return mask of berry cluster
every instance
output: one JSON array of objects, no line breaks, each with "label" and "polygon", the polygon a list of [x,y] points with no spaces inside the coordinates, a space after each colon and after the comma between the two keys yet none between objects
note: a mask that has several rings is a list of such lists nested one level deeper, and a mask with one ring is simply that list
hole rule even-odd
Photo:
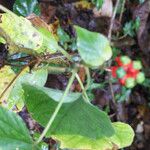
[{"label": "berry cluster", "polygon": [[133,88],[137,83],[141,84],[145,79],[145,77],[144,73],[140,71],[142,69],[142,65],[140,61],[133,61],[127,56],[122,56],[120,57],[116,57],[115,61],[117,64],[116,66],[112,66],[111,68],[112,74],[113,77],[118,79],[121,85],[122,85],[128,88]]}]

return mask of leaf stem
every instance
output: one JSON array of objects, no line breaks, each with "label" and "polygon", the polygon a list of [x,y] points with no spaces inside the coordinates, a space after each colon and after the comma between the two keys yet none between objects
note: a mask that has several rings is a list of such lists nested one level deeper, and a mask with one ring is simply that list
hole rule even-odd
[{"label": "leaf stem", "polygon": [[78,81],[80,85],[86,100],[86,102],[90,103],[90,101],[85,89],[83,84],[78,74],[76,72],[75,76]]},{"label": "leaf stem", "polygon": [[68,55],[70,54],[66,52],[63,48],[59,46],[59,50],[67,59],[71,61],[72,59],[70,55]]},{"label": "leaf stem", "polygon": [[64,93],[57,106],[55,109],[55,110],[46,126],[44,130],[39,138],[35,143],[36,144],[40,143],[41,142],[43,138],[46,134],[50,128],[59,111],[64,101],[65,97],[66,97],[73,82],[74,81],[77,70],[75,68],[72,73],[72,75],[70,79],[69,80],[68,84]]},{"label": "leaf stem", "polygon": [[91,82],[91,78],[90,71],[88,67],[85,67],[85,69],[87,77],[87,83],[85,87],[85,89],[86,91],[89,87]]}]

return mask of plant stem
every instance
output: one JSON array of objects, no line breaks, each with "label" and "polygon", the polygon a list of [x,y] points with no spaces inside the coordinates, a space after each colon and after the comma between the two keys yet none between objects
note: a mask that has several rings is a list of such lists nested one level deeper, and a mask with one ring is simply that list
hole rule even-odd
[{"label": "plant stem", "polygon": [[68,55],[70,54],[66,52],[63,48],[59,46],[59,50],[67,59],[71,61],[72,59],[70,55]]},{"label": "plant stem", "polygon": [[90,71],[88,67],[85,67],[85,69],[87,77],[87,83],[85,87],[85,91],[89,88],[91,80],[91,78]]},{"label": "plant stem", "polygon": [[55,109],[55,110],[46,126],[44,130],[39,138],[35,143],[36,144],[40,143],[41,142],[43,138],[46,134],[50,128],[59,111],[64,101],[65,97],[66,97],[73,82],[74,81],[77,70],[75,68],[72,73],[72,75],[70,79],[69,80],[68,84],[64,93],[57,106]]},{"label": "plant stem", "polygon": [[16,81],[22,74],[26,68],[27,68],[32,64],[36,63],[36,60],[34,60],[32,61],[28,64],[24,66],[21,70],[11,81],[1,94],[0,96],[0,100],[3,98],[6,93],[13,85]]},{"label": "plant stem", "polygon": [[[117,11],[120,1],[121,0],[117,0],[115,6],[114,11],[112,16],[110,25],[108,35],[109,42],[111,43],[112,30],[114,22],[114,20],[116,16]],[[114,105],[116,105],[115,102],[115,98],[113,89],[112,82],[111,83],[112,76],[110,72],[108,73],[109,77],[109,84],[111,92],[112,97],[112,101]],[[111,59],[108,63],[108,67],[110,67],[112,62]]]},{"label": "plant stem", "polygon": [[117,9],[119,5],[120,0],[117,0],[116,4],[115,5],[114,11],[112,16],[110,25],[108,34],[108,38],[111,43],[112,28],[113,28],[114,21],[117,11]]},{"label": "plant stem", "polygon": [[80,85],[86,100],[86,102],[90,103],[90,101],[87,94],[82,82],[78,74],[76,72],[75,76],[78,81]]},{"label": "plant stem", "polygon": [[121,23],[124,10],[126,0],[123,0],[121,8],[121,10],[119,18],[119,22]]}]

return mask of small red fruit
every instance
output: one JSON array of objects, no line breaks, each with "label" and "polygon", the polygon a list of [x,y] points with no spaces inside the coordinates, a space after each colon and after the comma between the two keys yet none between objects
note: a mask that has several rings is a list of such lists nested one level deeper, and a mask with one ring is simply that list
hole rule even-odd
[{"label": "small red fruit", "polygon": [[119,56],[115,58],[115,60],[118,65],[118,66],[122,66],[123,64],[121,61],[120,57]]},{"label": "small red fruit", "polygon": [[111,66],[112,75],[115,79],[117,76],[116,72],[118,68],[119,67],[114,66],[112,68]]},{"label": "small red fruit", "polygon": [[123,78],[119,79],[119,81],[121,85],[125,86],[126,81],[129,76],[126,74]]}]

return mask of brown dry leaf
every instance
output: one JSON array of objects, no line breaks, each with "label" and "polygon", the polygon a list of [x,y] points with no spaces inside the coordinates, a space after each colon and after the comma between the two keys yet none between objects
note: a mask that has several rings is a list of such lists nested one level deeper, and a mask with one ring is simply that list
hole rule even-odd
[{"label": "brown dry leaf", "polygon": [[149,52],[150,52],[150,31],[149,33],[150,27],[150,1],[148,0],[146,0],[143,4],[138,6],[135,10],[133,14],[133,19],[137,19],[135,18],[138,17],[140,18],[140,27],[137,34],[138,42],[140,47],[142,51],[146,53]]},{"label": "brown dry leaf", "polygon": [[101,9],[99,10],[96,9],[98,8],[94,8],[93,12],[95,17],[111,17],[113,12],[113,5],[112,0],[104,0],[104,2]]},{"label": "brown dry leaf", "polygon": [[30,20],[30,21],[33,25],[34,26],[38,28],[45,28],[46,29],[54,35],[56,39],[58,39],[57,34],[57,29],[59,25],[59,20],[57,20],[53,23],[52,24],[48,24],[42,19],[38,16],[34,15],[36,14],[32,14],[26,18],[29,20]]},{"label": "brown dry leaf", "polygon": [[50,28],[47,23],[38,16],[34,15],[36,14],[32,14],[28,16],[27,19],[31,21],[30,22],[34,25],[33,26],[40,28],[41,27],[47,29],[49,32],[50,30]]}]

